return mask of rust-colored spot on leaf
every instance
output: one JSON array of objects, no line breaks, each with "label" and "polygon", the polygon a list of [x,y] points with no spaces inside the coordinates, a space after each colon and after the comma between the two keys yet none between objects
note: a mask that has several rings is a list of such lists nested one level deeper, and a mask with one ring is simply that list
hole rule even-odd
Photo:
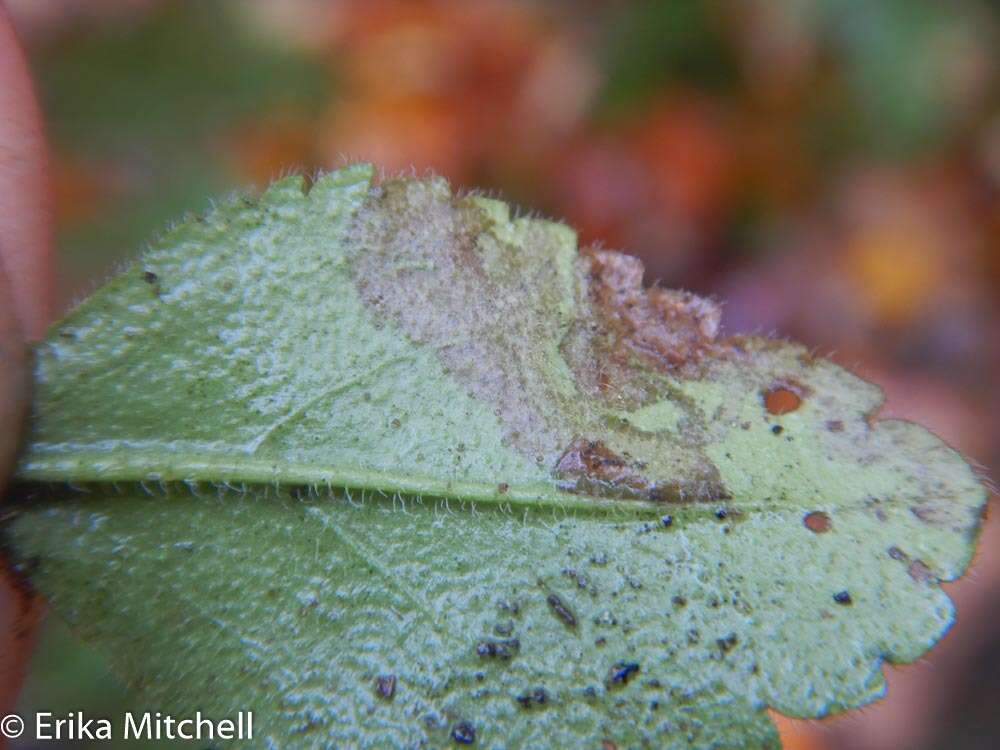
[{"label": "rust-colored spot on leaf", "polygon": [[807,393],[807,389],[797,382],[792,380],[784,380],[774,383],[763,395],[764,407],[770,414],[778,416],[796,411],[800,406],[804,397]]},{"label": "rust-colored spot on leaf", "polygon": [[611,740],[607,739],[603,739],[601,743],[601,750],[618,750],[617,744]]},{"label": "rust-colored spot on leaf", "polygon": [[827,513],[820,511],[814,511],[804,515],[803,522],[806,528],[814,533],[820,534],[828,532],[833,524],[830,517]]}]

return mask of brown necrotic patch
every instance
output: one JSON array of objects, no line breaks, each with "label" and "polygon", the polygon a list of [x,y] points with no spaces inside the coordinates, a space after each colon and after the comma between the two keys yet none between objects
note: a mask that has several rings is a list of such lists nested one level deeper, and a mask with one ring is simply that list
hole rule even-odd
[{"label": "brown necrotic patch", "polygon": [[648,288],[643,285],[644,267],[637,258],[613,251],[585,249],[580,256],[589,265],[590,295],[595,309],[611,342],[610,357],[614,362],[626,362],[630,353],[638,356],[654,368],[675,372],[719,349],[714,345],[721,321],[721,310],[714,302],[687,292],[656,287]]},{"label": "brown necrotic patch", "polygon": [[648,497],[651,487],[650,482],[626,460],[610,451],[601,441],[576,439],[559,460],[556,467],[556,476],[563,480],[562,487],[576,491],[600,495],[613,494],[635,497]]},{"label": "brown necrotic patch", "polygon": [[599,440],[576,439],[569,445],[556,464],[554,474],[561,488],[575,493],[623,499],[636,499],[656,502],[711,501],[730,499],[722,486],[715,466],[707,462],[700,465],[691,465],[689,476],[681,482],[671,479],[655,480],[647,474],[643,463],[617,454]]}]

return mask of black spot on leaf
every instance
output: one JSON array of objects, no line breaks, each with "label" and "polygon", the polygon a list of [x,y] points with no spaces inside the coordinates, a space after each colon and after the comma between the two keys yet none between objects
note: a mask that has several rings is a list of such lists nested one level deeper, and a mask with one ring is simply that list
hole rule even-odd
[{"label": "black spot on leaf", "polygon": [[733,633],[716,640],[716,644],[722,654],[725,654],[732,650],[738,643],[738,637]]},{"label": "black spot on leaf", "polygon": [[520,695],[516,698],[517,702],[521,704],[525,709],[529,709],[535,706],[541,706],[548,703],[549,697],[547,692],[544,687],[539,687]]},{"label": "black spot on leaf", "polygon": [[391,700],[394,695],[396,687],[396,676],[391,674],[379,676],[376,681],[376,692],[380,698]]},{"label": "black spot on leaf", "polygon": [[474,726],[469,721],[460,721],[454,725],[451,732],[451,736],[454,741],[460,744],[470,745],[474,743],[476,739],[476,734]]},{"label": "black spot on leaf", "polygon": [[549,594],[546,600],[553,613],[566,625],[571,628],[575,628],[577,624],[577,620],[574,614],[565,604],[557,594]]},{"label": "black spot on leaf", "polygon": [[609,670],[606,681],[608,687],[622,686],[628,683],[632,676],[640,671],[640,665],[636,662],[629,662],[621,661],[614,664]]},{"label": "black spot on leaf", "polygon": [[508,660],[516,656],[520,648],[520,643],[518,639],[496,640],[498,641],[488,640],[479,642],[476,647],[476,652],[479,657],[484,658],[495,658],[504,661]]}]

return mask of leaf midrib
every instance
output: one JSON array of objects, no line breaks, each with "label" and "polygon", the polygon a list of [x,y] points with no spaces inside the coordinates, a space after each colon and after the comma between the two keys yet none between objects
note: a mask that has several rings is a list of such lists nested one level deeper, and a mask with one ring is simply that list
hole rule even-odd
[{"label": "leaf midrib", "polygon": [[[734,516],[729,522],[738,521],[739,516],[758,513],[803,514],[816,510],[816,503],[799,503],[787,500],[665,502],[657,503],[632,499],[613,499],[561,492],[547,484],[512,486],[503,494],[498,493],[496,485],[477,482],[453,482],[432,478],[424,479],[365,470],[325,469],[316,465],[253,460],[237,463],[179,460],[170,467],[151,472],[152,464],[104,454],[97,456],[76,452],[80,466],[55,468],[43,461],[22,465],[15,479],[16,483],[69,487],[74,492],[124,494],[134,487],[140,494],[169,496],[173,494],[259,494],[304,489],[311,497],[337,493],[351,503],[373,497],[420,505],[441,500],[451,512],[449,501],[460,503],[457,510],[475,513],[478,505],[486,509],[498,509],[513,515],[524,513],[551,513],[555,518],[568,516],[610,520],[616,522],[660,523],[669,514],[673,523],[715,520],[718,509],[725,509]],[[837,505],[843,511],[864,509],[864,502]],[[281,466],[280,477],[275,477],[274,466]],[[116,459],[116,466],[107,466],[110,458]]]}]

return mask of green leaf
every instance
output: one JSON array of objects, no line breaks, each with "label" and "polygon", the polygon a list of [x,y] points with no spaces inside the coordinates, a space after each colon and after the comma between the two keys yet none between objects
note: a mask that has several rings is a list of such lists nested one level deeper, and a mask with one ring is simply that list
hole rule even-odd
[{"label": "green leaf", "polygon": [[239,196],[172,229],[138,262],[58,324],[38,351],[33,431],[19,470],[26,498],[5,530],[18,558],[74,629],[108,656],[145,706],[179,715],[253,710],[260,746],[441,746],[470,739],[486,747],[709,746],[774,746],[778,741],[764,708],[813,717],[867,703],[883,691],[881,662],[914,660],[945,632],[954,610],[937,583],[960,575],[969,562],[985,492],[960,456],[916,424],[876,418],[881,391],[797,345],[768,339],[717,336],[718,307],[690,294],[641,287],[642,268],[626,255],[576,248],[574,234],[561,224],[510,216],[503,202],[452,194],[443,180],[389,180],[373,186],[370,166],[355,166],[321,177],[309,190],[299,177],[276,182],[259,200]]}]

